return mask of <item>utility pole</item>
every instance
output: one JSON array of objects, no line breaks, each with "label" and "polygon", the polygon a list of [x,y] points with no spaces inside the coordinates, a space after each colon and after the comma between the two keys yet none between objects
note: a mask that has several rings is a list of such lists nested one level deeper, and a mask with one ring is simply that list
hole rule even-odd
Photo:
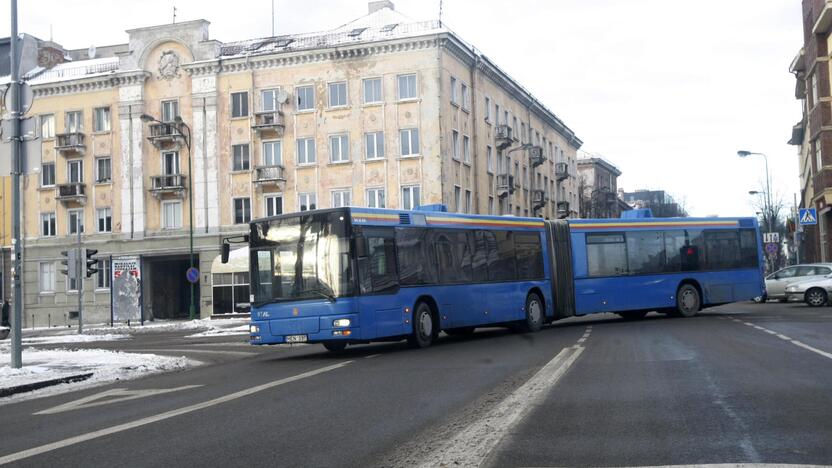
[{"label": "utility pole", "polygon": [[11,55],[10,59],[11,71],[11,81],[10,85],[11,99],[10,113],[12,122],[11,149],[12,153],[12,206],[13,256],[12,260],[13,304],[11,339],[11,368],[22,368],[22,311],[21,262],[21,243],[20,222],[21,218],[20,207],[21,200],[20,193],[20,178],[22,166],[21,159],[21,141],[20,122],[21,118],[20,97],[20,82],[18,52],[17,0],[11,0]]},{"label": "utility pole", "polygon": [[77,239],[76,266],[76,277],[78,293],[78,333],[83,334],[83,291],[84,275],[82,273],[82,259],[83,253],[81,237],[83,222],[79,218],[79,223],[76,228],[78,232]]}]

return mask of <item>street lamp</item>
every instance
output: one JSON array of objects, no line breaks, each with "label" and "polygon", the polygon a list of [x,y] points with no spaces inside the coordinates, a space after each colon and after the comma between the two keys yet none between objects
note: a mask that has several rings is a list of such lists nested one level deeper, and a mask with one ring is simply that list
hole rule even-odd
[{"label": "street lamp", "polygon": [[[140,118],[144,123],[157,123],[165,125],[173,125],[185,141],[188,152],[188,173],[187,177],[188,183],[189,211],[189,256],[190,268],[195,268],[194,261],[194,247],[193,238],[194,230],[193,211],[192,168],[191,145],[191,128],[184,122],[180,116],[176,116],[174,122],[163,122],[147,114],[142,114]],[[195,283],[189,281],[190,285],[190,295],[189,316],[190,320],[196,319],[195,294]],[[183,130],[187,130],[186,134]]]},{"label": "street lamp", "polygon": [[[771,218],[772,212],[772,207],[770,183],[770,178],[767,158],[766,154],[753,152],[745,150],[741,150],[737,152],[738,157],[745,158],[754,155],[758,155],[763,157],[765,162],[766,178],[766,191],[761,193],[764,195],[764,206],[765,218],[767,226],[767,230],[771,231],[773,227],[773,223]],[[754,191],[750,191],[749,194],[754,195],[762,192]]]}]

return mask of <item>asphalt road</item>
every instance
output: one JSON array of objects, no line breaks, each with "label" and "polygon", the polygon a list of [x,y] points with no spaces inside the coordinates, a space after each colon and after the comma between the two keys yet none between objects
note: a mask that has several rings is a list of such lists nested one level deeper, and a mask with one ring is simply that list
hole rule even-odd
[{"label": "asphalt road", "polygon": [[[609,314],[560,322],[532,335],[485,329],[467,338],[444,337],[432,348],[411,351],[403,343],[357,346],[340,355],[331,355],[318,346],[249,348],[238,337],[187,341],[177,334],[158,335],[106,346],[184,354],[209,362],[204,366],[186,371],[0,406],[0,460],[19,466],[467,466],[631,466],[736,463],[832,464],[832,308],[811,309],[800,304],[733,304],[706,311],[693,319],[673,319],[653,314],[640,321],[624,321]],[[155,395],[140,390],[170,390]]]}]

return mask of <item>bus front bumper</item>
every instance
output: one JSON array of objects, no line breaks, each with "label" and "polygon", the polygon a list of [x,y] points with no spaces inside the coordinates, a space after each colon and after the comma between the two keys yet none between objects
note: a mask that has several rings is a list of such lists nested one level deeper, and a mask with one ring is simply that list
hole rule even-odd
[{"label": "bus front bumper", "polygon": [[319,343],[328,341],[357,340],[361,339],[360,327],[357,314],[338,315],[315,317],[287,318],[256,321],[252,320],[250,326],[250,344],[257,345],[293,343]]}]

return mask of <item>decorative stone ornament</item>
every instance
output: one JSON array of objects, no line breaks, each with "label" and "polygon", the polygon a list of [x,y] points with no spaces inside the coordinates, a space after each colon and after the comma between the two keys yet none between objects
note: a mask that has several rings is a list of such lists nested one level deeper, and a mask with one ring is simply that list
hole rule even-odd
[{"label": "decorative stone ornament", "polygon": [[180,76],[179,72],[180,64],[180,57],[172,50],[164,50],[159,61],[159,75],[156,79],[164,79],[169,81]]}]

